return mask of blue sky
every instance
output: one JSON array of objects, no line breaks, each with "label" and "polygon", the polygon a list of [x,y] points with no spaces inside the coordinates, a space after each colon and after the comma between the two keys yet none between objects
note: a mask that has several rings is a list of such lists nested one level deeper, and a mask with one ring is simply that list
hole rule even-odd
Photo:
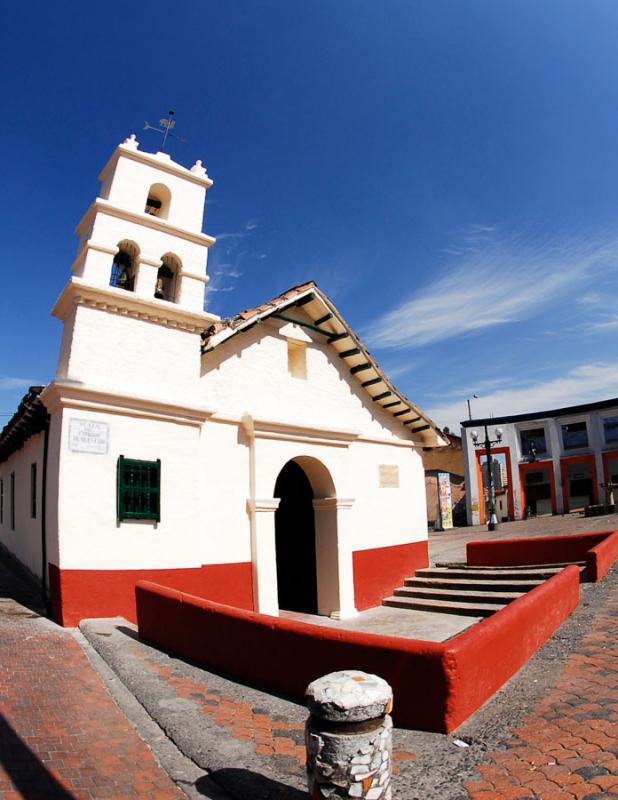
[{"label": "blue sky", "polygon": [[0,412],[12,412],[28,384],[50,381],[55,369],[61,324],[48,313],[68,277],[77,244],[72,231],[98,191],[98,172],[118,143],[135,131],[144,150],[157,150],[156,135],[141,128],[175,108],[178,133],[188,141],[171,145],[172,158],[188,166],[201,157],[214,181],[207,206],[204,230],[220,239],[211,252],[207,308],[224,316],[260,302],[312,277],[327,292],[401,390],[443,425],[456,426],[466,415],[466,399],[474,394],[473,415],[502,415],[618,396],[618,5],[612,0],[427,1],[405,0],[263,0],[189,1],[136,3],[30,2],[3,5],[0,22],[3,100],[1,217],[4,223],[3,290],[0,294]]}]

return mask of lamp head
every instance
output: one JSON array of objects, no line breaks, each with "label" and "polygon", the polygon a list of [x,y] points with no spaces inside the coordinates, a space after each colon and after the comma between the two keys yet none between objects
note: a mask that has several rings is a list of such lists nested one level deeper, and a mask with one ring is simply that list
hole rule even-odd
[{"label": "lamp head", "polygon": [[499,427],[495,429],[495,432],[496,438],[498,442],[502,442],[503,433],[503,429]]},{"label": "lamp head", "polygon": [[471,433],[471,437],[474,444],[476,445],[478,440],[478,432],[476,431],[472,431]]}]

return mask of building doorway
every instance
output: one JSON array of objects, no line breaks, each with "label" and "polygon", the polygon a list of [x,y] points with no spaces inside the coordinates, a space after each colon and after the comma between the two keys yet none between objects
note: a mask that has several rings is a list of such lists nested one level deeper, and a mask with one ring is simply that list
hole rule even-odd
[{"label": "building doorway", "polygon": [[561,466],[565,512],[581,511],[587,506],[597,503],[596,482],[596,471],[593,457],[584,456],[561,460]]},{"label": "building doorway", "polygon": [[304,470],[294,461],[288,461],[282,469],[276,481],[274,494],[280,501],[275,517],[276,566],[278,587],[278,605],[282,609],[305,613],[316,614],[318,610],[315,525],[313,503],[314,493],[310,482]]},{"label": "building doorway", "polygon": [[556,512],[556,505],[553,468],[553,462],[532,462],[520,466],[520,474],[522,493],[523,518],[529,513],[534,516],[550,515]]}]

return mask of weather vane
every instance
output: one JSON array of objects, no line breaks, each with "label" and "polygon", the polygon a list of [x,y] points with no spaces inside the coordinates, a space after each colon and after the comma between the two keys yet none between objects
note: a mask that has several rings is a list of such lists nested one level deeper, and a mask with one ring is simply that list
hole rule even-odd
[{"label": "weather vane", "polygon": [[146,120],[145,122],[143,130],[153,130],[162,134],[163,138],[161,149],[163,152],[165,147],[168,136],[170,136],[176,139],[180,142],[186,142],[186,139],[170,132],[175,125],[175,120],[173,120],[174,110],[169,110],[167,118],[163,118],[159,120],[161,126],[160,128],[150,125]]}]

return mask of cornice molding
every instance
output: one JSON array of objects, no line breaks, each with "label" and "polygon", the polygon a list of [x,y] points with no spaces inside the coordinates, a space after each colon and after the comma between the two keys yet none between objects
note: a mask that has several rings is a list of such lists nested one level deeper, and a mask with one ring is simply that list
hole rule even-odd
[{"label": "cornice molding", "polygon": [[247,499],[247,505],[249,512],[258,513],[258,512],[269,513],[267,512],[273,513],[278,509],[280,502],[280,498],[267,498],[263,499]]},{"label": "cornice molding", "polygon": [[73,408],[86,409],[101,413],[105,412],[133,416],[137,416],[200,427],[213,414],[211,410],[202,407],[170,402],[159,398],[133,395],[77,382],[56,380],[46,386],[39,397],[50,414],[61,408]]},{"label": "cornice molding", "polygon": [[317,498],[312,501],[314,512],[321,512],[337,510],[350,510],[355,502],[355,498],[332,497],[327,498]]},{"label": "cornice molding", "polygon": [[116,149],[99,175],[99,181],[103,182],[106,178],[108,172],[115,164],[120,157],[124,157],[136,161],[148,164],[153,167],[163,171],[180,177],[190,182],[203,186],[207,189],[213,185],[213,181],[206,175],[200,175],[174,162],[170,159],[163,159],[159,156],[139,150],[133,146],[121,144]]},{"label": "cornice molding", "polygon": [[204,233],[197,233],[172,225],[166,220],[144,213],[140,213],[121,208],[102,198],[96,198],[76,228],[75,233],[79,236],[90,218],[96,213],[100,213],[130,221],[203,246],[210,247],[216,242],[215,238]]},{"label": "cornice molding", "polygon": [[140,319],[169,327],[188,331],[194,333],[200,333],[211,324],[220,318],[215,315],[190,311],[168,301],[144,298],[134,293],[112,287],[102,287],[91,284],[78,277],[72,276],[52,309],[52,315],[64,321],[71,308],[77,305],[82,305],[111,313]]}]

